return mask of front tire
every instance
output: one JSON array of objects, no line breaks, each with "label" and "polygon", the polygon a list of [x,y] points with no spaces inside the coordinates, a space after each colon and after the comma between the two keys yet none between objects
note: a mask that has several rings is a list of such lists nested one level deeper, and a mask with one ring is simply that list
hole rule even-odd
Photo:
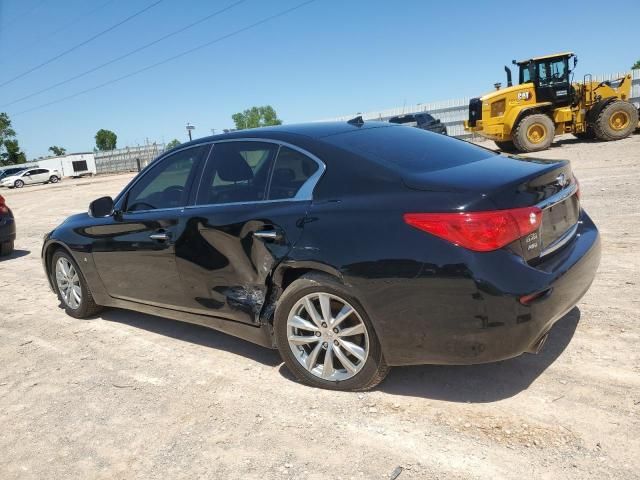
[{"label": "front tire", "polygon": [[512,135],[514,145],[520,152],[534,152],[548,149],[552,143],[555,132],[554,124],[551,118],[544,114],[533,114],[525,117],[519,121]]},{"label": "front tire", "polygon": [[10,241],[4,242],[0,244],[0,256],[7,256],[11,254],[13,252],[14,248],[14,240]]},{"label": "front tire", "polygon": [[625,101],[617,100],[606,106],[600,113],[594,123],[594,131],[595,135],[599,140],[606,141],[620,140],[629,136],[636,128],[638,124],[638,112],[633,104]]},{"label": "front tire", "polygon": [[22,188],[24,186],[24,182],[21,180],[16,180],[14,184],[14,187],[17,188]]},{"label": "front tire", "polygon": [[51,263],[51,273],[57,294],[67,314],[73,317],[82,319],[94,316],[104,308],[96,304],[85,279],[81,271],[74,260],[69,254],[62,250],[59,250],[54,253]]},{"label": "front tire", "polygon": [[290,284],[281,297],[275,312],[274,330],[277,347],[284,362],[297,379],[311,386],[333,390],[360,391],[375,387],[385,378],[389,370],[383,356],[381,346],[368,316],[358,301],[347,288],[331,276],[312,273],[304,276]]}]

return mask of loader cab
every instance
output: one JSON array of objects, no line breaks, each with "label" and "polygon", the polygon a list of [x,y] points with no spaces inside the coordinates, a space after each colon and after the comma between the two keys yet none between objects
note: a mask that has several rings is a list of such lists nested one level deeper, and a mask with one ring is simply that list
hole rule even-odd
[{"label": "loader cab", "polygon": [[519,66],[519,84],[534,83],[537,102],[550,102],[556,107],[567,106],[571,104],[572,92],[570,77],[571,70],[569,66],[569,59],[574,57],[574,68],[578,60],[573,53],[568,52],[561,54],[534,58],[517,62],[513,62]]}]

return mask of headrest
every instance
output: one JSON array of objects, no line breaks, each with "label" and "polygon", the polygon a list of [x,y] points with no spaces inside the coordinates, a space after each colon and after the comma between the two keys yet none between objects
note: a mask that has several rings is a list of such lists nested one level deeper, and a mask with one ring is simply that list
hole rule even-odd
[{"label": "headrest", "polygon": [[273,178],[273,182],[277,184],[287,184],[293,182],[295,179],[295,174],[293,169],[287,168],[282,168],[274,171]]},{"label": "headrest", "polygon": [[241,154],[237,153],[225,154],[218,165],[218,175],[221,180],[231,182],[250,180],[253,178],[253,171]]}]

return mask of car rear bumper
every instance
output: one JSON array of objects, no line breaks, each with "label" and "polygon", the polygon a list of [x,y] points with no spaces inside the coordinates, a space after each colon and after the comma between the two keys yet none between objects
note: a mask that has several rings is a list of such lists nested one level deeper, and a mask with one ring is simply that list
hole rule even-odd
[{"label": "car rear bumper", "polygon": [[16,236],[16,231],[15,222],[13,217],[7,216],[0,216],[0,243],[11,241],[15,240]]},{"label": "car rear bumper", "polygon": [[[418,289],[405,284],[411,298],[404,294],[405,305],[395,318],[378,319],[376,329],[380,337],[387,362],[391,365],[436,364],[474,364],[498,361],[536,350],[540,342],[558,320],[572,310],[591,285],[600,261],[600,241],[597,229],[586,213],[582,212],[579,227],[574,239],[539,265],[531,266],[515,255],[504,250],[474,255],[473,265],[458,268],[461,279],[454,275],[431,282],[431,291],[428,295],[424,293],[425,284],[419,285],[423,295],[418,297]],[[527,306],[519,302],[520,297],[540,292],[546,293]],[[434,294],[434,287],[440,290]]]}]

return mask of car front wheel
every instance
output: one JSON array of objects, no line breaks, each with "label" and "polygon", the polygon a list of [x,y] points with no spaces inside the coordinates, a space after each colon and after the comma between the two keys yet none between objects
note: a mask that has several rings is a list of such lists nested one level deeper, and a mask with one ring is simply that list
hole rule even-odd
[{"label": "car front wheel", "polygon": [[11,254],[13,252],[14,248],[14,241],[9,241],[1,243],[0,244],[0,256],[7,256]]},{"label": "car front wheel", "polygon": [[312,386],[337,390],[360,391],[372,388],[381,382],[390,370],[384,359],[379,341],[366,312],[345,286],[328,275],[318,274],[308,274],[295,281],[285,290],[276,308],[274,326],[277,346],[283,360],[289,369],[299,380]]},{"label": "car front wheel", "polygon": [[82,273],[76,263],[70,255],[63,250],[59,250],[54,253],[51,264],[53,278],[57,293],[60,300],[65,309],[66,313],[75,318],[87,318],[95,315],[103,308],[96,304],[94,300]]},{"label": "car front wheel", "polygon": [[22,188],[24,186],[24,182],[21,180],[16,180],[14,184],[14,187],[17,188]]}]

